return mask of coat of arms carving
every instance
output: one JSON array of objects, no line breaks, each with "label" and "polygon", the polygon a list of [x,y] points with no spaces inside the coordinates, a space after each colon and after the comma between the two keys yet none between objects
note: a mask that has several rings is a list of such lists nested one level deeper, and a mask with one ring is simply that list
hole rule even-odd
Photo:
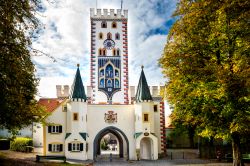
[{"label": "coat of arms carving", "polygon": [[104,119],[106,123],[116,123],[117,121],[117,113],[114,113],[114,111],[108,111],[108,113],[105,113],[105,115]]}]

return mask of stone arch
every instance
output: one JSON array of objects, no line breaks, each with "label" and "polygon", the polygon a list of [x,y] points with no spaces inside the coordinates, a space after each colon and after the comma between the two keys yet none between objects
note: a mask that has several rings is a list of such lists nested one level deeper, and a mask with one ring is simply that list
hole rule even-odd
[{"label": "stone arch", "polygon": [[107,127],[98,132],[96,136],[95,137],[93,144],[93,160],[96,161],[97,154],[99,153],[100,149],[100,142],[103,136],[109,133],[110,133],[114,134],[117,138],[119,142],[119,146],[120,146],[120,142],[121,140],[121,144],[122,146],[118,149],[120,149],[120,157],[123,157],[123,145],[122,135],[124,139],[125,139],[127,147],[126,152],[127,150],[127,160],[129,160],[129,142],[127,137],[123,131],[118,128],[113,126],[108,126],[110,127]]}]

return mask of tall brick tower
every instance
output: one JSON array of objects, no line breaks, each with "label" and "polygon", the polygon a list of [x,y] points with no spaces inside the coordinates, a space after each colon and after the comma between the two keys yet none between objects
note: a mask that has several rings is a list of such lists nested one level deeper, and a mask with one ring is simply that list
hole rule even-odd
[{"label": "tall brick tower", "polygon": [[98,104],[129,104],[128,93],[128,48],[127,25],[128,17],[128,10],[124,10],[118,9],[116,11],[113,9],[98,9],[90,8],[91,34],[91,44],[90,79],[92,91],[91,96],[91,103]]}]

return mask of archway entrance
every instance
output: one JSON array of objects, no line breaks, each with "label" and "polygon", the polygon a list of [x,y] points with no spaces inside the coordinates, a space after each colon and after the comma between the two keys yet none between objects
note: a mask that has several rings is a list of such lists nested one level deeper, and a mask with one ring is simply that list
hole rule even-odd
[{"label": "archway entrance", "polygon": [[152,159],[151,155],[152,157],[152,152],[153,148],[152,146],[153,144],[152,139],[148,137],[145,137],[141,139],[140,144],[140,156],[141,154],[140,158],[143,159],[150,160]]},{"label": "archway entrance", "polygon": [[100,154],[103,155],[111,154],[114,155],[118,155],[121,159],[123,156],[123,142],[122,138],[120,139],[115,135],[111,133],[109,133],[104,136],[103,137],[100,142]]},{"label": "archway entrance", "polygon": [[127,159],[128,161],[129,157],[129,143],[127,138],[125,134],[119,129],[113,126],[109,126],[101,130],[96,136],[94,140],[93,147],[93,158],[95,162],[98,155],[103,155],[101,148],[101,143],[104,138],[105,140],[105,136],[110,135],[114,136],[116,138],[117,142],[117,149],[119,152],[119,156],[120,158],[124,158],[126,153]]}]

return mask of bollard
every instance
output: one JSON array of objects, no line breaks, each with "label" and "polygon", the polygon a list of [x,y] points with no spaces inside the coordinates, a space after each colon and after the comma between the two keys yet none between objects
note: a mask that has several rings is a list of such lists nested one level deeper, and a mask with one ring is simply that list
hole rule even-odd
[{"label": "bollard", "polygon": [[110,153],[110,162],[112,162],[112,153]]},{"label": "bollard", "polygon": [[183,160],[184,158],[184,151],[183,153]]},{"label": "bollard", "polygon": [[172,151],[171,153],[171,161],[172,159]]}]

